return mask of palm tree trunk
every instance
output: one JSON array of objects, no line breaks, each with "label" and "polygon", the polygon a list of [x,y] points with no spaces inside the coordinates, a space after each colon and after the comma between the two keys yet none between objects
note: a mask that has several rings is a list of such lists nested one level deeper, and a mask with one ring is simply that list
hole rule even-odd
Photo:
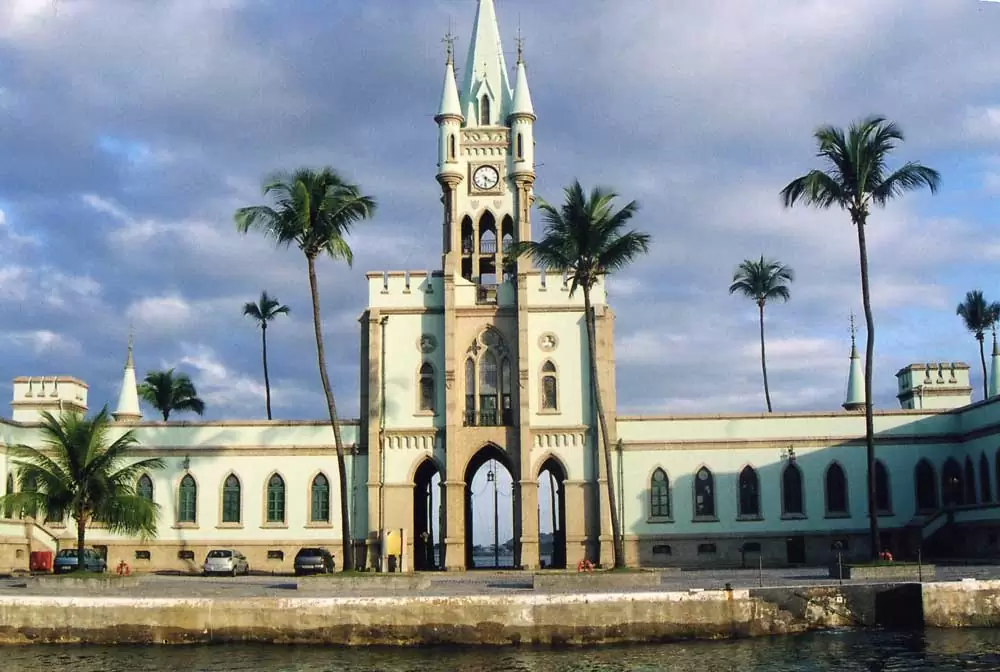
[{"label": "palm tree trunk", "polygon": [[610,509],[613,543],[613,564],[615,568],[624,567],[624,553],[613,484],[613,470],[609,436],[600,387],[597,363],[596,344],[596,332],[595,317],[590,297],[590,287],[584,284],[583,289],[585,313],[585,321],[587,330],[590,373],[594,398],[601,434],[602,444],[608,487],[608,501]]},{"label": "palm tree trunk", "polygon": [[76,517],[77,527],[77,569],[82,572],[85,568],[85,559],[84,555],[86,522],[86,517],[82,512],[78,512]]},{"label": "palm tree trunk", "polygon": [[761,358],[763,378],[765,395],[768,413],[772,413],[772,404],[770,398],[766,366],[765,345],[764,322],[764,303],[758,303],[759,309],[760,338],[761,350]]},{"label": "palm tree trunk", "polygon": [[266,328],[267,328],[266,323],[262,323],[262,349],[263,369],[265,386],[266,400],[266,411],[268,420],[272,420],[271,405],[271,399],[267,361]]},{"label": "palm tree trunk", "polygon": [[861,215],[855,218],[858,235],[863,305],[866,323],[866,353],[864,379],[865,395],[865,412],[868,504],[870,531],[870,549],[872,560],[877,559],[879,551],[879,530],[876,507],[875,458],[872,384],[873,372],[874,326],[870,296],[866,239],[865,234],[866,216]]},{"label": "palm tree trunk", "polygon": [[983,374],[983,384],[984,400],[988,399],[988,387],[987,370],[984,349],[984,337],[982,333],[977,333],[976,337],[979,343],[981,362]]},{"label": "palm tree trunk", "polygon": [[161,410],[163,417],[164,422],[168,421],[169,416],[170,412],[170,408],[168,407]]},{"label": "palm tree trunk", "polygon": [[347,487],[346,466],[343,444],[338,420],[334,395],[328,378],[321,324],[318,288],[315,270],[315,258],[307,255],[307,263],[313,313],[313,317],[319,370],[335,441],[338,470],[342,533],[342,567],[345,572],[353,569],[353,553],[350,528]]}]

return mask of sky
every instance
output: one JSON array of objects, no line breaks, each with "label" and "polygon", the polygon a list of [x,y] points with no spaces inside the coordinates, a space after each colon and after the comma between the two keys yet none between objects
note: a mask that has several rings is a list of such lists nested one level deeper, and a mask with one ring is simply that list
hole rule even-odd
[{"label": "sky", "polygon": [[[258,332],[240,309],[264,289],[292,308],[268,333],[275,418],[322,418],[324,406],[316,367],[304,260],[296,249],[278,251],[262,237],[237,235],[231,218],[235,208],[261,203],[260,182],[275,170],[332,165],[378,199],[378,215],[355,230],[353,268],[326,260],[318,267],[330,372],[343,416],[358,416],[358,318],[366,306],[366,271],[436,268],[440,262],[440,191],[435,179],[436,113],[444,65],[443,37],[451,20],[463,64],[476,0],[2,0],[0,21],[0,381],[23,375],[73,375],[89,383],[91,408],[115,403],[131,324],[138,373],[172,366],[191,375],[207,406],[207,419],[261,418],[265,415]],[[837,409],[844,399],[850,342],[849,314],[861,312],[856,235],[843,211],[783,210],[777,193],[793,178],[819,165],[811,132],[822,123],[842,126],[874,112],[895,120],[907,135],[896,160],[919,160],[943,173],[940,192],[911,194],[871,216],[868,235],[876,332],[875,404],[895,408],[895,372],[907,363],[957,360],[971,363],[975,399],[982,397],[977,345],[954,312],[966,291],[977,288],[999,300],[1000,90],[1000,3],[971,0],[757,0],[752,3],[619,0],[498,0],[497,9],[510,65],[520,25],[536,114],[537,195],[556,202],[569,182],[607,185],[642,206],[633,224],[654,237],[649,255],[608,281],[616,322],[618,408],[628,414],[763,412],[756,306],[727,292],[735,266],[745,258],[774,257],[796,270],[789,303],[767,306],[768,366],[775,411]]]}]

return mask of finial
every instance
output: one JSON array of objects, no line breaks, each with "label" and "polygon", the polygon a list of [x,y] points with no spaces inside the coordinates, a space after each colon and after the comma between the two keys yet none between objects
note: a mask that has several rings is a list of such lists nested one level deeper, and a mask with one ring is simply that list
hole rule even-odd
[{"label": "finial", "polygon": [[456,37],[452,32],[452,19],[449,17],[448,31],[442,41],[447,44],[446,49],[447,57],[446,64],[450,65],[454,65],[454,44]]},{"label": "finial", "polygon": [[852,310],[850,317],[850,331],[851,335],[852,349],[855,345],[856,331],[855,316]]},{"label": "finial", "polygon": [[134,368],[133,350],[134,340],[134,325],[130,322],[129,331],[128,346],[127,355],[126,368]]},{"label": "finial", "polygon": [[517,63],[519,64],[523,63],[523,52],[524,40],[522,36],[521,30],[520,19],[520,13],[518,16],[518,24],[516,41],[517,49]]}]

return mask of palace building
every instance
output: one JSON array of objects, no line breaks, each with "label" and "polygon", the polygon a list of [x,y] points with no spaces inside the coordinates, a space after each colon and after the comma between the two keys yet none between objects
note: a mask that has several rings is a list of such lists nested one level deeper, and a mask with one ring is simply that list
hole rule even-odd
[{"label": "palace building", "polygon": [[[609,565],[612,551],[608,484],[592,401],[582,294],[571,294],[565,278],[538,270],[527,260],[504,264],[504,250],[514,241],[531,239],[535,168],[535,115],[520,43],[513,69],[507,67],[492,0],[480,0],[459,83],[450,40],[437,116],[437,180],[442,194],[440,270],[369,272],[368,305],[361,315],[360,419],[343,422],[351,528],[358,563],[377,565],[382,532],[403,533],[404,567],[462,569],[483,565],[476,552],[473,478],[482,468],[509,473],[512,483],[503,499],[511,520],[513,566],[574,566],[584,558]],[[630,566],[746,566],[828,562],[837,548],[848,557],[869,553],[862,364],[854,347],[844,363],[847,392],[843,407],[825,412],[651,416],[619,415],[616,403],[614,315],[601,284],[594,290],[598,369],[612,444],[613,486]],[[136,433],[136,457],[161,456],[168,467],[140,477],[138,490],[161,505],[158,535],[150,539],[126,539],[94,526],[87,541],[107,554],[109,566],[123,559],[137,569],[196,569],[213,546],[241,549],[254,570],[289,571],[298,547],[324,545],[339,554],[342,535],[333,433],[327,421],[148,421],[141,416],[131,344],[114,417],[117,425]],[[901,558],[918,552],[979,555],[996,549],[1000,478],[1000,353],[994,344],[989,399],[972,404],[968,365],[954,362],[912,364],[897,373],[900,409],[876,409],[876,502],[882,546]],[[33,376],[14,379],[11,420],[0,420],[0,445],[39,444],[38,422],[41,411],[88,411],[88,385],[70,376]],[[41,520],[0,511],[0,568],[26,568],[30,552],[76,545],[72,522]],[[0,453],[0,481],[10,493],[17,486],[11,457]]]}]

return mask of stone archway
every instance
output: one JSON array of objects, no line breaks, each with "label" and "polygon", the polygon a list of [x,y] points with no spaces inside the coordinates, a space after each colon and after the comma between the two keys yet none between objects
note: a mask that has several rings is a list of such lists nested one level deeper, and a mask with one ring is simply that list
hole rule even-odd
[{"label": "stone archway", "polygon": [[[547,568],[562,569],[566,568],[566,533],[565,492],[564,483],[567,477],[566,469],[556,457],[550,455],[540,466],[538,472],[539,496],[539,564]],[[548,530],[548,537],[543,540],[544,530]]]},{"label": "stone archway", "polygon": [[[469,460],[464,474],[465,492],[465,565],[466,569],[483,568],[509,568],[516,565],[517,547],[507,548],[508,536],[516,543],[514,512],[513,470],[508,455],[494,444],[486,444]],[[481,553],[475,552],[478,544]],[[480,529],[477,535],[477,524]]]},{"label": "stone archway", "polygon": [[413,568],[418,571],[439,569],[444,566],[439,551],[443,549],[441,519],[440,515],[441,503],[440,489],[441,475],[440,469],[434,460],[428,457],[416,469],[413,480]]}]

